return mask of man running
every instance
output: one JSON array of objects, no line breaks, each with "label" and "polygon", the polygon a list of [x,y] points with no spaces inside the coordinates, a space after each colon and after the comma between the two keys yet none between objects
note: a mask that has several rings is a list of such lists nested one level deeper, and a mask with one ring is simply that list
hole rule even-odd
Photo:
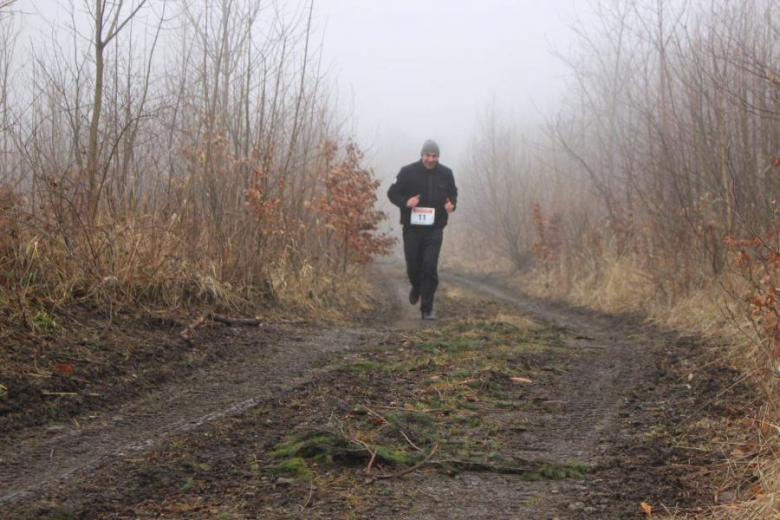
[{"label": "man running", "polygon": [[447,223],[449,214],[455,211],[458,192],[451,169],[439,163],[440,148],[436,142],[430,139],[425,141],[421,153],[421,160],[402,167],[395,180],[388,191],[388,196],[392,203],[401,209],[400,222],[403,226],[403,240],[407,274],[412,286],[409,295],[409,300],[414,306],[419,300],[422,319],[429,320],[436,319],[433,309],[434,297],[438,284],[437,264],[443,240],[443,229]]}]

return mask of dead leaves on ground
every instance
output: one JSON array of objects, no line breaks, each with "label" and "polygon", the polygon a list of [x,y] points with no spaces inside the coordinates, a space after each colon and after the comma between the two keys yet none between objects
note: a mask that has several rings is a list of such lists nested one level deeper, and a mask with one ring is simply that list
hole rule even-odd
[{"label": "dead leaves on ground", "polygon": [[54,366],[54,371],[64,375],[71,375],[73,371],[74,367],[72,363],[61,363],[57,362]]}]

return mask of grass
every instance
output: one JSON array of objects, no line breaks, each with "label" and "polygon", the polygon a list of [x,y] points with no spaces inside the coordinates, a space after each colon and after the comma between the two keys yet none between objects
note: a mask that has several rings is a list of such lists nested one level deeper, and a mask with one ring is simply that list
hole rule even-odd
[{"label": "grass", "polygon": [[366,360],[361,360],[349,364],[341,365],[336,369],[342,372],[349,373],[363,373],[372,372],[380,369],[381,365],[375,362]]},{"label": "grass", "polygon": [[310,468],[309,468],[305,459],[301,457],[293,457],[284,460],[277,464],[268,466],[264,468],[265,471],[273,475],[278,475],[293,478],[297,483],[311,480],[313,477],[313,473]]},{"label": "grass", "polygon": [[53,330],[57,325],[55,317],[46,311],[45,309],[41,309],[41,310],[34,314],[32,318],[33,323],[35,327],[42,329],[49,330]]},{"label": "grass", "polygon": [[180,491],[183,492],[188,492],[193,490],[197,488],[197,483],[194,477],[189,477],[184,484],[180,487]]},{"label": "grass", "polygon": [[[310,479],[313,474],[306,461],[331,465],[340,463],[349,466],[371,464],[410,467],[423,461],[424,453],[390,441],[388,436],[371,444],[359,440],[359,435],[341,433],[334,431],[325,433],[318,431],[306,431],[300,434],[291,442],[278,445],[273,453],[274,457],[284,459],[280,463],[264,468],[268,472],[292,477],[299,481]],[[464,430],[454,429],[448,432],[457,439],[448,439],[438,428],[442,425],[431,421],[431,429],[423,434],[412,432],[405,423],[397,424],[398,418],[393,418],[397,425],[396,432],[408,431],[407,442],[418,442],[430,452],[433,446],[441,447],[442,459],[425,460],[430,464],[449,471],[484,471],[518,475],[523,480],[530,481],[581,478],[588,470],[587,464],[576,461],[561,463],[542,461],[527,461],[505,456],[495,451],[484,451],[500,449],[502,445],[495,441],[480,443],[465,439]],[[481,419],[471,416],[466,418],[466,428],[474,428],[481,425]]]},{"label": "grass", "polygon": [[[522,320],[511,320],[510,314],[501,317],[475,317],[455,322],[440,329],[423,329],[412,335],[403,349],[379,348],[370,359],[361,359],[338,366],[337,370],[347,377],[357,378],[350,384],[358,395],[372,396],[372,403],[357,402],[348,407],[347,415],[333,414],[325,425],[300,431],[275,447],[272,457],[284,461],[273,466],[277,472],[287,464],[300,469],[306,461],[331,467],[363,469],[371,465],[387,473],[393,467],[410,467],[421,462],[435,448],[438,456],[425,463],[450,471],[490,471],[514,474],[525,480],[580,478],[586,469],[583,463],[520,460],[501,454],[504,446],[489,410],[510,410],[533,406],[523,398],[527,387],[511,382],[514,376],[529,377],[528,371],[520,368],[530,357],[544,355],[544,363],[566,364],[573,353],[562,348],[565,331],[549,327],[525,327]],[[381,386],[397,381],[403,389],[402,401],[394,405],[382,402]],[[366,374],[381,375],[380,379],[373,377],[367,385]],[[376,413],[376,407],[389,408],[384,414]]]},{"label": "grass", "polygon": [[182,468],[187,469],[193,470],[206,471],[210,469],[209,464],[205,463],[201,463],[197,462],[189,458],[185,458],[181,460],[180,459],[179,464]]},{"label": "grass", "polygon": [[41,501],[32,506],[23,514],[22,519],[27,520],[75,520],[77,517],[76,513],[69,507],[55,502],[45,501]]},{"label": "grass", "polygon": [[368,462],[371,457],[371,451],[376,451],[376,457],[378,461],[393,464],[412,464],[420,459],[419,455],[412,454],[386,446],[378,445],[369,449],[354,438],[335,431],[318,431],[310,430],[297,435],[292,442],[279,444],[273,452],[272,456],[289,460],[307,458],[317,462],[332,464],[336,461],[349,464]]},{"label": "grass", "polygon": [[435,425],[435,419],[430,414],[412,411],[401,411],[401,412],[389,414],[387,418],[389,424],[399,428],[411,426],[418,426],[429,427]]},{"label": "grass", "polygon": [[[345,273],[330,262],[316,261],[326,255],[301,248],[293,262],[287,249],[263,251],[263,255],[280,255],[278,261],[263,261],[257,254],[243,259],[245,252],[241,245],[212,242],[214,237],[207,234],[184,238],[188,228],[179,222],[166,222],[149,215],[136,219],[114,222],[106,217],[88,231],[79,227],[65,229],[58,224],[48,233],[39,233],[20,224],[24,219],[20,213],[17,232],[0,235],[0,275],[0,328],[17,328],[46,333],[73,326],[79,305],[103,310],[107,313],[166,313],[181,318],[181,312],[223,309],[230,313],[290,316],[324,322],[339,322],[370,307],[372,291],[361,264],[351,264]],[[0,214],[0,230],[3,226],[5,214]],[[67,310],[55,316],[53,310]]]}]

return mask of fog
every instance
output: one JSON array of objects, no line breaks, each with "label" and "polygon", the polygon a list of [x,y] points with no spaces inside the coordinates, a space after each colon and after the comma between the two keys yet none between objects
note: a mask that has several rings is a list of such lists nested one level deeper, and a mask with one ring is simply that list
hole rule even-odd
[{"label": "fog", "polygon": [[[572,0],[553,0],[542,3],[529,0],[490,0],[456,3],[440,0],[313,0],[313,45],[321,58],[320,67],[336,85],[339,108],[375,168],[378,178],[388,180],[400,166],[416,159],[423,140],[434,137],[441,145],[443,162],[457,169],[481,112],[491,105],[521,121],[536,121],[555,107],[565,87],[568,68],[554,53],[568,54],[575,36],[570,26],[576,17],[588,16],[583,3]],[[54,39],[64,46],[73,37],[69,28],[75,23],[84,41],[90,39],[88,16],[85,3],[75,2],[75,16],[72,21],[70,3],[53,0],[18,0],[12,7],[22,20],[16,53],[26,55],[32,50],[50,45]],[[268,17],[280,10],[289,18],[304,18],[309,2],[291,1],[266,4],[263,13]],[[139,14],[138,20],[155,20],[162,11],[161,3],[152,3]],[[165,15],[170,19],[165,28],[176,27],[176,2],[170,2]]]},{"label": "fog", "polygon": [[451,2],[443,0],[362,1],[358,0],[316,0],[316,24],[324,30],[324,61],[338,79],[340,103],[352,116],[360,141],[369,147],[378,177],[385,179],[394,176],[399,166],[416,160],[423,140],[435,138],[442,148],[441,161],[457,169],[481,113],[493,105],[523,121],[534,122],[554,108],[563,94],[569,72],[563,61],[554,57],[554,51],[567,55],[575,36],[570,26],[576,14],[581,17],[587,14],[579,1],[579,14],[574,0],[554,0],[542,3],[530,0],[488,0],[477,2]]},{"label": "fog", "polygon": [[[12,440],[0,448],[0,508],[30,518],[163,516],[282,517],[291,513],[323,518],[363,517],[412,508],[417,516],[466,517],[469,511],[525,518],[585,514],[626,518],[653,511],[707,511],[712,518],[779,518],[780,328],[780,0],[0,0],[0,430]],[[393,189],[395,204],[420,208],[401,223],[385,192],[401,166],[417,160],[425,139],[435,138],[460,190],[456,199],[449,172],[414,170]],[[575,478],[590,464],[611,467],[550,498],[522,485],[522,473]],[[460,492],[445,503],[414,489],[449,462],[461,476],[435,488]],[[145,446],[150,452],[117,457],[116,446]],[[188,432],[170,427],[171,421],[204,426]],[[546,461],[524,459],[537,448]],[[498,425],[523,425],[520,433]]]}]

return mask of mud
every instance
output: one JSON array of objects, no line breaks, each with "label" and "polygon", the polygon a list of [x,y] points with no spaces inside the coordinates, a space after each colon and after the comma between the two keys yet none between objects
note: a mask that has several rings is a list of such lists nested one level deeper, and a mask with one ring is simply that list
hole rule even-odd
[{"label": "mud", "polygon": [[[162,380],[123,400],[91,408],[87,404],[69,416],[70,421],[22,428],[6,437],[0,450],[0,505],[15,518],[134,518],[155,516],[189,518],[642,518],[641,501],[693,517],[714,503],[719,483],[716,475],[724,454],[708,444],[706,423],[731,412],[735,421],[748,410],[749,388],[735,382],[736,372],[715,362],[709,345],[642,325],[638,318],[605,315],[527,298],[495,279],[479,280],[445,275],[438,308],[444,320],[423,324],[408,304],[401,270],[385,265],[378,287],[382,304],[373,317],[347,329],[270,324],[258,329],[215,327],[204,336],[222,352],[217,360],[202,363],[185,375]],[[591,468],[585,477],[530,482],[517,475],[467,471],[448,471],[426,466],[402,476],[365,485],[365,466],[307,461],[308,479],[298,480],[270,473],[275,448],[295,433],[350,418],[356,403],[380,410],[431,399],[427,383],[444,369],[430,363],[391,377],[386,372],[344,369],[409,364],[419,353],[410,349],[423,326],[435,332],[466,320],[499,315],[527,316],[543,324],[545,333],[539,337],[555,347],[518,353],[511,367],[533,374],[533,386],[500,388],[517,405],[506,410],[487,405],[472,426],[461,429],[475,447],[494,443],[505,456],[556,463],[583,462]],[[379,466],[373,471],[389,473],[399,469]]]}]

